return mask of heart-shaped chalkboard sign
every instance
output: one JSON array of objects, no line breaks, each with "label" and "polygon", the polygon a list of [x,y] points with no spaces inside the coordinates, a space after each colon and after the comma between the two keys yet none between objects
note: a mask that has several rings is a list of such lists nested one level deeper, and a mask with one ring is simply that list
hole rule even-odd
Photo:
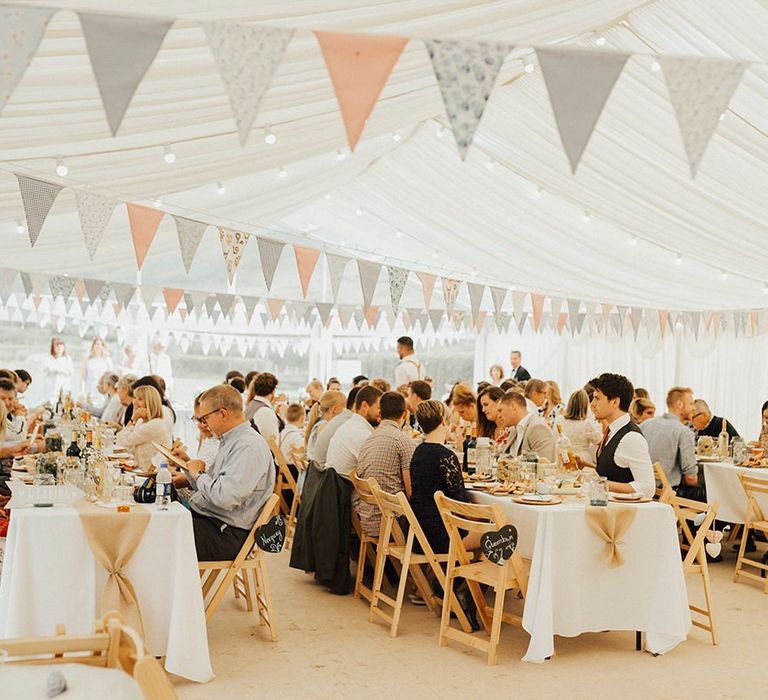
[{"label": "heart-shaped chalkboard sign", "polygon": [[486,558],[497,565],[502,566],[507,562],[514,552],[517,544],[518,534],[516,528],[512,525],[506,525],[497,531],[493,531],[483,534],[481,538],[481,550]]},{"label": "heart-shaped chalkboard sign", "polygon": [[286,527],[285,518],[281,515],[277,515],[272,518],[264,525],[256,529],[255,534],[255,541],[257,546],[262,550],[273,553],[278,553],[282,550],[285,539]]}]

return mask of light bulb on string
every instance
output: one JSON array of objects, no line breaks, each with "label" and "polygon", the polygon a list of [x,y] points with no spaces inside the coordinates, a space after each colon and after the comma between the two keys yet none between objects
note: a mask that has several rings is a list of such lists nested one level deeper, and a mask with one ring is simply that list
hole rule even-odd
[{"label": "light bulb on string", "polygon": [[491,170],[493,170],[494,166],[494,161],[491,159],[489,159],[485,164],[486,169]]},{"label": "light bulb on string", "polygon": [[586,224],[590,223],[591,219],[591,213],[588,211],[584,211],[581,218],[582,223]]},{"label": "light bulb on string", "polygon": [[392,139],[393,137],[393,141],[398,142],[402,139],[401,134],[397,131],[396,130],[393,134]]},{"label": "light bulb on string", "polygon": [[63,160],[59,159],[56,162],[56,167],[55,171],[58,176],[62,177],[66,177],[69,172],[68,166],[64,162]]},{"label": "light bulb on string", "polygon": [[655,59],[651,64],[651,70],[654,72],[658,72],[661,70],[661,66],[659,62]]},{"label": "light bulb on string", "polygon": [[437,260],[439,256],[438,251],[437,252],[436,250],[432,252],[432,258],[436,260]]},{"label": "light bulb on string", "polygon": [[264,140],[266,144],[270,145],[274,145],[277,139],[275,134],[270,126],[267,126],[264,131]]},{"label": "light bulb on string", "polygon": [[226,188],[223,182],[218,182],[217,185],[217,194],[222,195],[226,193]]},{"label": "light bulb on string", "polygon": [[327,193],[324,195],[324,199],[326,200],[330,200],[332,197],[331,193]]},{"label": "light bulb on string", "polygon": [[597,46],[601,47],[605,46],[606,42],[606,38],[602,35],[598,35],[595,42]]},{"label": "light bulb on string", "polygon": [[675,265],[681,266],[683,264],[683,260],[682,255],[678,253],[675,257],[673,261]]},{"label": "light bulb on string", "polygon": [[439,125],[436,131],[436,135],[438,138],[442,138],[445,132],[445,128],[442,124],[440,125]]},{"label": "light bulb on string", "polygon": [[363,214],[364,213],[362,208],[358,207],[355,212],[357,216],[362,216]]},{"label": "light bulb on string", "polygon": [[530,74],[530,73],[534,72],[535,68],[534,64],[526,59],[522,59],[525,72]]},{"label": "light bulb on string", "polygon": [[533,197],[538,199],[539,197],[540,199],[543,194],[543,188],[539,186],[532,193]]},{"label": "light bulb on string", "polygon": [[171,145],[164,145],[164,153],[163,158],[166,164],[173,164],[176,160],[176,155],[172,149]]},{"label": "light bulb on string", "polygon": [[723,121],[724,120],[726,116],[726,112],[722,112],[719,117],[719,121]]},{"label": "light bulb on string", "polygon": [[395,233],[396,238],[401,239],[403,238],[404,234],[401,230],[396,230]]},{"label": "light bulb on string", "polygon": [[20,220],[17,220],[16,228],[16,232],[19,234],[23,234],[26,232],[26,228]]},{"label": "light bulb on string", "polygon": [[729,276],[728,272],[724,270],[722,270],[719,275],[720,279],[720,280],[724,282],[728,280]]},{"label": "light bulb on string", "polygon": [[339,162],[343,162],[346,158],[346,154],[340,149],[338,149],[337,152],[336,157]]},{"label": "light bulb on string", "polygon": [[281,165],[278,172],[278,176],[282,179],[286,178],[288,175],[288,173],[284,166]]},{"label": "light bulb on string", "polygon": [[628,245],[632,246],[636,246],[638,242],[638,237],[634,235],[633,235],[629,237],[627,241]]},{"label": "light bulb on string", "polygon": [[160,207],[163,205],[163,199],[160,197],[156,197],[154,201],[154,206],[159,208]]}]

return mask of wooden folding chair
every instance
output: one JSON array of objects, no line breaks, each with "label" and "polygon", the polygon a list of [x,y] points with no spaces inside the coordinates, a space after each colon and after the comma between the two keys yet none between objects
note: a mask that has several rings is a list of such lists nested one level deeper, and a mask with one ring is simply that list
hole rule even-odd
[{"label": "wooden folding chair", "polygon": [[[275,485],[275,492],[280,500],[280,509],[286,516],[286,535],[284,547],[289,550],[294,536],[298,508],[300,503],[300,495],[296,479],[290,470],[280,449],[274,437],[270,436],[268,441],[278,467],[278,473]],[[289,491],[293,495],[290,508],[285,497],[284,491]]]},{"label": "wooden folding chair", "polygon": [[[450,538],[446,577],[446,590],[453,590],[454,581],[458,578],[464,578],[474,599],[480,619],[491,639],[485,640],[450,626],[451,606],[443,604],[439,642],[442,647],[451,639],[488,653],[488,665],[495,665],[502,621],[522,626],[522,617],[503,612],[505,595],[508,590],[518,588],[524,598],[527,593],[528,575],[517,550],[503,565],[498,565],[484,558],[473,563],[463,541],[461,530],[471,534],[481,535],[490,531],[496,531],[508,523],[499,506],[464,503],[447,498],[442,492],[438,491],[434,496],[442,519]],[[494,606],[488,606],[479,585],[483,583],[495,590]]]},{"label": "wooden folding chair", "polygon": [[[378,616],[389,624],[391,637],[396,637],[408,578],[434,615],[439,615],[443,600],[434,593],[422,569],[424,565],[428,565],[443,591],[450,590],[450,608],[456,615],[462,627],[467,633],[471,632],[471,626],[451,589],[446,589],[445,572],[441,564],[448,563],[448,554],[435,554],[404,493],[390,494],[382,490],[372,478],[368,482],[382,515],[378,551],[369,616],[370,623]],[[400,563],[400,576],[395,599],[382,592],[384,568],[387,557]],[[404,534],[400,524],[404,520],[408,525],[408,535]],[[423,553],[413,552],[414,541],[418,543]],[[380,607],[381,602],[393,609],[391,614]]]},{"label": "wooden folding chair", "polygon": [[[763,583],[764,593],[768,593],[768,567],[766,563],[750,559],[745,556],[745,552],[750,530],[758,531],[768,535],[768,522],[759,503],[756,498],[755,494],[768,494],[768,480],[748,475],[744,473],[739,473],[739,478],[747,498],[748,504],[747,512],[733,580],[737,582],[740,575]],[[749,571],[743,570],[744,565],[756,568],[762,572],[759,576]]]},{"label": "wooden folding chair", "polygon": [[[231,583],[235,589],[235,597],[245,597],[247,611],[252,612],[254,597],[256,601],[260,626],[268,625],[272,641],[277,641],[277,634],[272,607],[267,574],[264,562],[264,553],[255,544],[255,533],[258,528],[267,523],[277,510],[278,498],[277,494],[271,494],[235,559],[231,561],[202,561],[198,562],[202,583],[206,622],[210,620]],[[214,585],[222,571],[225,575],[214,589]],[[253,579],[253,593],[249,581],[249,571]]]},{"label": "wooden folding chair", "polygon": [[[354,598],[364,597],[369,603],[372,599],[372,591],[363,582],[366,561],[370,562],[374,570],[376,566],[379,537],[374,535],[370,535],[364,532],[360,523],[358,531],[355,527],[360,543],[357,560],[357,568],[354,592]],[[368,504],[378,507],[377,502],[372,490],[374,486],[379,487],[375,479],[364,480],[358,477],[356,472],[352,471],[349,476],[361,501]]]},{"label": "wooden folding chair", "polygon": [[301,471],[306,471],[308,467],[308,460],[306,454],[306,449],[302,447],[297,448],[295,447],[291,449],[291,457],[293,461],[294,466]]},{"label": "wooden folding chair", "polygon": [[[706,554],[706,535],[713,527],[719,505],[718,501],[710,504],[678,497],[665,476],[660,502],[671,504],[677,520],[681,549],[686,551],[683,563],[684,574],[695,573],[701,575],[705,601],[705,609],[689,603],[690,611],[704,619],[698,619],[692,615],[692,624],[710,633],[713,645],[719,645],[712,603],[711,585]],[[704,518],[694,536],[691,523],[703,513]],[[653,465],[657,470],[657,479],[664,470],[658,465]]]}]

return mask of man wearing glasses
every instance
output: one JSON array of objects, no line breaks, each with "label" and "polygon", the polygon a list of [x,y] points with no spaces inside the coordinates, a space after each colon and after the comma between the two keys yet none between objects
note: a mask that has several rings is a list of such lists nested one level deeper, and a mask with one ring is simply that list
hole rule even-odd
[{"label": "man wearing glasses", "polygon": [[198,561],[230,560],[235,558],[265,503],[274,490],[275,470],[271,452],[265,440],[245,422],[241,394],[230,385],[218,385],[204,392],[195,407],[193,420],[209,429],[213,435],[220,438],[220,447],[212,464],[208,470],[202,460],[190,460],[187,464],[191,486],[195,492],[189,501],[193,517],[193,528]]}]

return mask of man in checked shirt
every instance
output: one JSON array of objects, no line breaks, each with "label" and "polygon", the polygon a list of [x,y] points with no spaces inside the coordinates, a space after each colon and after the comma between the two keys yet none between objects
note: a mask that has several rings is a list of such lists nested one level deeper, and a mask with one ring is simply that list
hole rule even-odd
[{"label": "man in checked shirt", "polygon": [[[357,474],[361,479],[375,478],[384,492],[392,493],[405,491],[406,495],[410,495],[410,463],[416,444],[409,433],[403,432],[403,428],[407,414],[405,398],[397,392],[386,392],[380,398],[381,423],[365,441],[361,446],[358,458]],[[381,512],[377,507],[359,501],[357,508],[363,530],[367,535],[378,535],[381,519]]]}]

